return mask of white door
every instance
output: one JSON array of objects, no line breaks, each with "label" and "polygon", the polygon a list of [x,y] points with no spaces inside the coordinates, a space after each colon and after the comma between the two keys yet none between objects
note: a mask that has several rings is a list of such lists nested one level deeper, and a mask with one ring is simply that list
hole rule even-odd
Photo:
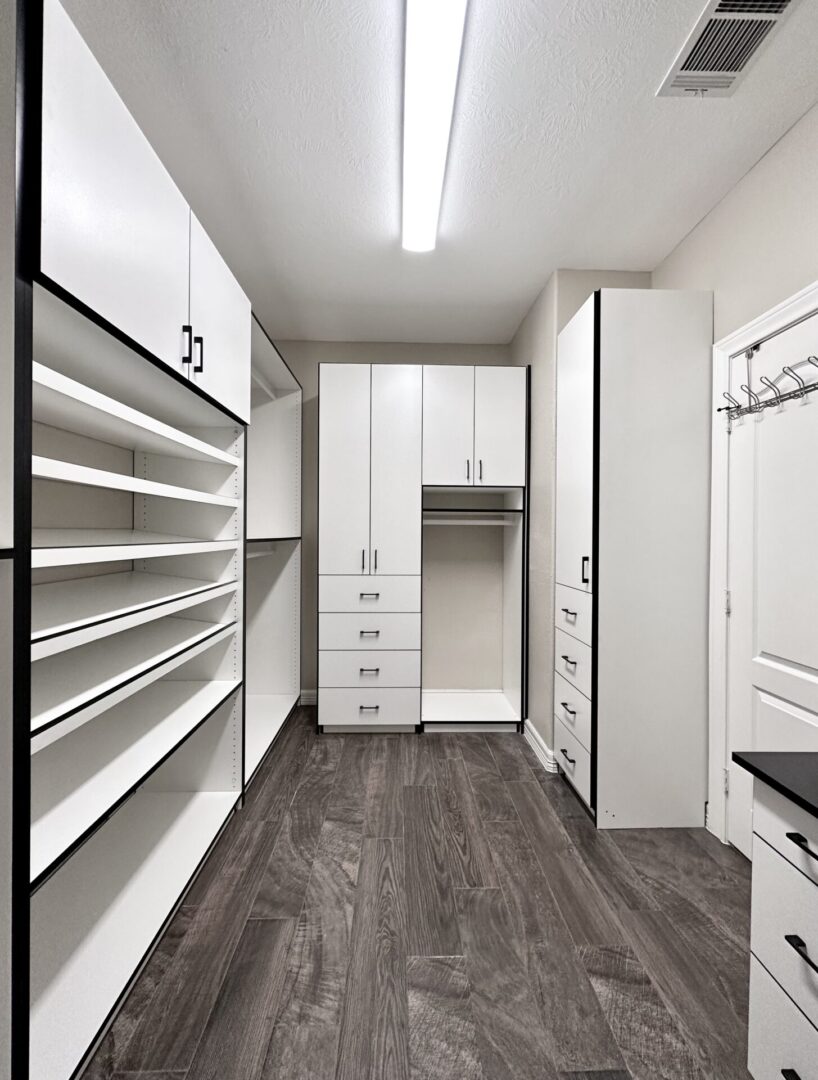
[{"label": "white door", "polygon": [[475,483],[492,486],[524,486],[526,481],[526,369],[521,367],[475,367],[475,447],[474,451]]},{"label": "white door", "polygon": [[54,0],[47,0],[44,11],[41,251],[41,270],[83,303],[170,366],[179,371],[188,306],[189,209],[185,201],[62,7]]},{"label": "white door", "polygon": [[370,517],[370,365],[321,364],[319,368],[319,505],[318,510],[319,574],[369,574]]},{"label": "white door", "polygon": [[[752,777],[730,760],[733,750],[818,751],[818,579],[814,567],[818,530],[818,496],[809,474],[818,452],[818,394],[733,421],[729,441],[728,579],[731,611],[728,622],[727,693],[728,770],[727,839],[750,858],[752,829]],[[807,383],[814,382],[818,373],[805,359],[814,350],[817,316],[764,343],[749,362],[742,356],[731,361],[731,393],[742,400],[741,382],[762,392],[761,375],[776,381],[782,391],[797,385],[780,371],[790,365]]]},{"label": "white door", "polygon": [[372,406],[371,413],[371,514],[370,565],[373,573],[419,575],[421,571],[421,500],[422,402],[423,370],[419,365],[373,365],[371,379]]},{"label": "white door", "polygon": [[471,366],[423,366],[423,485],[451,486],[472,485],[474,481],[474,389],[475,369]]},{"label": "white door", "polygon": [[592,593],[593,481],[594,439],[593,428],[594,394],[594,300],[592,296],[559,335],[557,352],[556,519],[555,579],[558,583]]},{"label": "white door", "polygon": [[190,324],[193,336],[193,357],[188,369],[191,379],[215,399],[243,420],[249,420],[250,409],[251,331],[251,305],[226,263],[193,213],[190,217]]}]

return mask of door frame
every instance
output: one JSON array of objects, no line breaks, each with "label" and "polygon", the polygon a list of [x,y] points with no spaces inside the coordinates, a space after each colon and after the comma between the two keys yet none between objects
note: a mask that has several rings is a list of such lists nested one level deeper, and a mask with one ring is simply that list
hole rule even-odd
[{"label": "door frame", "polygon": [[722,406],[724,390],[729,388],[729,365],[732,358],[818,312],[818,280],[716,343],[713,348],[713,374],[711,446],[711,517],[709,627],[709,685],[708,696],[709,730],[708,799],[707,828],[726,844],[727,840],[727,802],[726,779],[729,761],[727,693],[729,621],[726,604],[729,585],[728,497],[729,493],[729,430],[722,413],[715,411]]}]

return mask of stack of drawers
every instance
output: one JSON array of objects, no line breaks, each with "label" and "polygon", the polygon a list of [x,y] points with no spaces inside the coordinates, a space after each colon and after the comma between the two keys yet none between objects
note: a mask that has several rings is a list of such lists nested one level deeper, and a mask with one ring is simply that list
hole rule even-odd
[{"label": "stack of drawers", "polygon": [[554,714],[555,718],[554,745],[558,763],[585,804],[591,807],[592,639],[593,594],[558,584],[555,588]]},{"label": "stack of drawers", "polygon": [[376,726],[419,725],[421,702],[421,576],[363,576],[319,576],[319,661],[318,674],[319,696],[319,722],[323,727],[371,725]]},{"label": "stack of drawers", "polygon": [[818,1080],[818,819],[757,780],[754,790],[750,1003],[748,1068],[756,1080]]}]

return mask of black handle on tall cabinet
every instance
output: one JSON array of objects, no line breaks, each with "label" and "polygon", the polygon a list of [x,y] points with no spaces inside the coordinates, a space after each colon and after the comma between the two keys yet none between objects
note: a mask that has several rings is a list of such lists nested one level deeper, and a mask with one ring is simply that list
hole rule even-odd
[{"label": "black handle on tall cabinet", "polygon": [[799,1074],[793,1069],[781,1069],[781,1075],[784,1080],[801,1080]]},{"label": "black handle on tall cabinet", "polygon": [[581,563],[581,581],[584,585],[590,583],[590,580],[588,576],[588,565],[590,561],[590,556],[583,556]]},{"label": "black handle on tall cabinet", "polygon": [[182,332],[186,339],[185,344],[185,350],[181,361],[183,365],[188,365],[192,364],[193,356],[193,349],[192,326],[185,323],[182,328]]},{"label": "black handle on tall cabinet", "polygon": [[204,355],[203,336],[196,336],[193,338],[194,348],[198,345],[199,349],[199,361],[193,368],[194,373],[201,373],[204,369]]}]

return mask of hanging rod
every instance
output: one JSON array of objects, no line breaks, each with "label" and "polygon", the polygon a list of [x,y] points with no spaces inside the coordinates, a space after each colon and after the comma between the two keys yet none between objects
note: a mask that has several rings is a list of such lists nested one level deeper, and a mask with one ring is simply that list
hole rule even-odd
[{"label": "hanging rod", "polygon": [[[818,390],[818,381],[809,384],[790,366],[784,365],[781,375],[796,383],[796,388],[781,392],[775,382],[763,375],[759,380],[768,389],[772,391],[774,396],[763,400],[747,384],[742,384],[740,388],[747,396],[750,402],[744,406],[730,393],[724,392],[722,396],[728,401],[728,405],[719,407],[716,412],[726,412],[730,421],[748,414],[757,413],[769,407],[776,407],[789,400],[800,399]],[[818,357],[813,355],[806,358],[802,363],[808,363],[818,369]]]}]

